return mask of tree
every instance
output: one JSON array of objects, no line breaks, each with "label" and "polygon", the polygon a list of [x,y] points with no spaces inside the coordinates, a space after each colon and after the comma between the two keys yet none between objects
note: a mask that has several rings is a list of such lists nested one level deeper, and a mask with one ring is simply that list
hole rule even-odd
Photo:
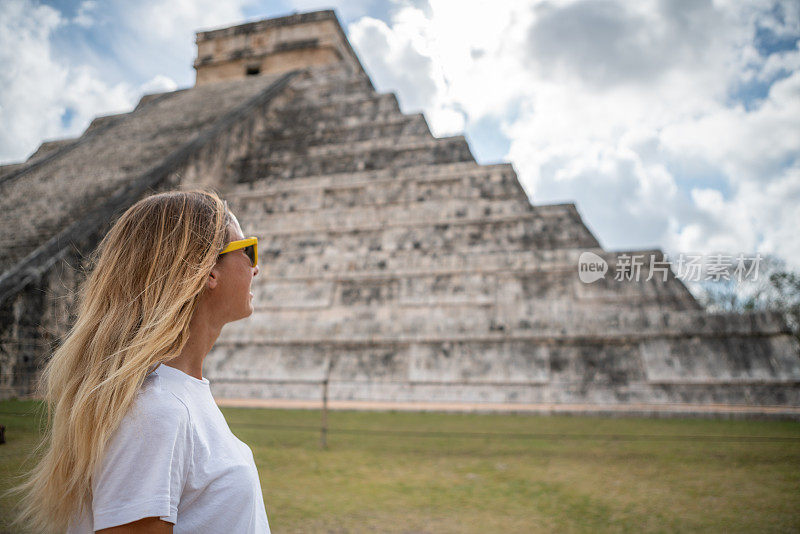
[{"label": "tree", "polygon": [[793,334],[800,342],[800,271],[791,270],[783,260],[768,254],[759,261],[757,278],[738,280],[733,277],[716,281],[707,280],[686,284],[708,311],[742,313],[750,311],[775,311],[781,313]]}]

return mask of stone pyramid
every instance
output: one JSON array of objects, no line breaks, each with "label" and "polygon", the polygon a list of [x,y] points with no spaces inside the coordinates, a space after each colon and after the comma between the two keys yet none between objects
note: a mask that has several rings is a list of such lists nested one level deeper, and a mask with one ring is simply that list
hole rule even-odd
[{"label": "stone pyramid", "polygon": [[248,235],[258,235],[262,271],[254,283],[256,312],[246,320],[227,325],[203,368],[217,398],[319,400],[324,383],[332,400],[402,403],[429,402],[609,406],[738,406],[756,410],[800,408],[800,349],[778,314],[707,314],[670,270],[649,280],[615,280],[611,275],[588,284],[578,278],[578,259],[589,251],[607,263],[612,274],[623,258],[640,254],[644,271],[664,259],[660,250],[605,252],[583,222],[574,204],[531,205],[510,164],[477,165],[464,137],[434,138],[422,114],[402,114],[395,95],[376,92],[332,11],[318,11],[198,33],[197,86],[186,90],[145,97],[133,113],[97,120],[81,138],[56,145],[0,176],[0,202],[30,230],[4,238],[0,282],[2,392],[25,392],[46,355],[48,343],[67,327],[69,288],[74,286],[75,268],[120,211],[148,192],[177,187],[214,186],[228,201]]}]

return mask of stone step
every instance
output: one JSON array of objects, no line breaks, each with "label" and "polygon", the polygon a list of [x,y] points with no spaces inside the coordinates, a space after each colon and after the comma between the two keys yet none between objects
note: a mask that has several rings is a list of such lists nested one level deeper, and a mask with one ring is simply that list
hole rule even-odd
[{"label": "stone step", "polygon": [[[282,131],[275,130],[277,140],[282,136],[287,137],[301,135],[308,133],[320,132],[324,133],[330,130],[353,129],[361,127],[366,127],[376,124],[388,124],[407,121],[409,117],[420,116],[424,122],[425,118],[420,114],[405,114],[398,112],[389,111],[380,113],[374,115],[368,114],[360,114],[340,116],[317,116],[308,121],[311,127],[305,127],[297,132],[293,125],[285,125]],[[430,134],[429,127],[426,131]],[[420,120],[418,118],[410,120]],[[427,129],[427,121],[425,123]]]},{"label": "stone step", "polygon": [[[259,343],[295,341],[305,343],[345,340],[393,339],[411,341],[445,337],[454,341],[486,338],[513,339],[517,336],[529,339],[555,340],[573,338],[589,338],[627,340],[634,343],[651,340],[655,343],[651,351],[670,350],[668,345],[659,348],[657,339],[684,339],[689,347],[696,336],[716,338],[727,347],[741,342],[741,336],[788,333],[778,314],[712,315],[702,311],[694,312],[685,311],[677,312],[652,309],[630,310],[613,310],[605,314],[592,310],[581,310],[565,300],[549,302],[532,301],[528,306],[500,309],[487,304],[458,304],[450,306],[398,306],[394,303],[381,305],[296,309],[256,309],[248,319],[228,325],[220,337],[222,342]],[[775,351],[773,356],[797,359],[791,351]],[[800,367],[800,362],[790,362],[795,368]]]},{"label": "stone step", "polygon": [[249,151],[248,157],[254,160],[264,159],[271,161],[290,162],[298,157],[312,157],[321,158],[348,155],[358,155],[369,151],[394,149],[399,150],[423,148],[435,149],[438,145],[458,142],[464,136],[457,136],[442,138],[436,138],[425,134],[413,136],[409,135],[384,138],[372,138],[356,142],[345,142],[335,139],[331,142],[310,146],[301,143],[282,149],[273,145],[268,141],[255,143],[254,147]]},{"label": "stone step", "polygon": [[511,174],[516,178],[513,168],[510,164],[479,165],[474,161],[459,162],[428,165],[416,165],[399,168],[378,169],[366,171],[337,173],[303,177],[288,181],[276,181],[270,182],[266,176],[255,182],[231,185],[225,189],[225,197],[231,200],[242,199],[256,200],[273,196],[279,196],[283,199],[285,194],[311,194],[314,190],[323,188],[330,191],[366,188],[372,185],[381,186],[397,183],[412,183],[426,184],[474,176],[494,181],[502,180],[501,175]]},{"label": "stone step", "polygon": [[291,180],[299,177],[333,173],[352,172],[391,167],[400,167],[423,164],[435,164],[474,160],[464,136],[456,136],[444,138],[410,137],[390,139],[379,139],[367,142],[326,145],[309,148],[308,154],[302,155],[292,151],[284,151],[267,154],[253,154],[241,159],[231,170],[232,174],[238,178],[239,183],[253,181],[265,176],[270,180]]},{"label": "stone step", "polygon": [[323,119],[338,119],[357,116],[364,118],[371,117],[374,121],[393,116],[402,115],[397,98],[394,93],[383,93],[357,94],[336,95],[314,101],[307,102],[300,99],[279,108],[270,110],[271,115],[278,123],[288,126],[300,124],[306,126],[312,121]]},{"label": "stone step", "polygon": [[13,235],[0,240],[0,248],[3,252],[0,258],[0,273],[10,269],[18,262],[24,259],[31,252],[29,243],[22,237],[15,237]]},{"label": "stone step", "polygon": [[465,170],[460,174],[450,174],[413,177],[377,178],[367,182],[362,181],[323,186],[327,181],[316,182],[320,187],[280,188],[267,187],[247,193],[226,194],[229,204],[240,219],[257,221],[268,214],[305,213],[310,216],[321,210],[379,206],[387,207],[427,202],[441,202],[451,200],[464,200],[479,201],[516,199],[521,204],[528,205],[529,201],[512,168],[508,166],[476,167]]},{"label": "stone step", "polygon": [[[462,402],[542,402],[542,409],[578,399],[589,404],[622,407],[632,400],[640,402],[639,408],[652,407],[654,399],[664,403],[660,407],[676,407],[675,399],[698,401],[707,407],[724,400],[727,405],[750,406],[755,398],[759,404],[798,404],[800,398],[794,362],[777,361],[759,347],[760,339],[739,337],[728,341],[710,335],[694,340],[662,338],[631,340],[612,336],[592,337],[593,346],[587,346],[586,337],[560,337],[547,340],[535,335],[438,337],[420,339],[366,338],[309,339],[240,344],[219,340],[205,362],[214,391],[234,398],[249,397],[311,399],[318,403],[323,379],[329,379],[329,398],[411,400]],[[665,341],[674,341],[662,361],[653,355]],[[723,357],[715,353],[715,348],[721,341],[728,350]],[[722,386],[725,393],[712,392]],[[451,410],[456,404],[441,405]]]},{"label": "stone step", "polygon": [[358,78],[369,80],[368,74],[360,71],[354,71],[344,68],[339,64],[329,64],[306,68],[304,73],[298,76],[298,80],[307,81],[316,81],[320,82],[329,81],[337,81]]},{"label": "stone step", "polygon": [[402,221],[413,221],[417,224],[431,225],[466,219],[479,219],[483,217],[503,217],[518,214],[529,214],[534,211],[526,197],[516,197],[501,199],[449,199],[407,202],[366,206],[360,205],[344,208],[338,207],[292,213],[281,213],[273,215],[260,215],[251,211],[239,210],[240,218],[270,235],[310,232],[344,231],[371,228],[377,225],[388,228]]},{"label": "stone step", "polygon": [[[602,303],[637,297],[641,293],[648,297],[675,298],[681,302],[680,309],[699,309],[699,305],[684,286],[676,280],[673,271],[664,273],[650,267],[650,253],[660,261],[660,251],[643,251],[645,260],[640,277],[633,280],[616,281],[616,253],[606,253],[598,248],[568,249],[511,251],[442,253],[436,250],[372,251],[366,254],[358,252],[344,252],[335,256],[309,256],[295,252],[277,255],[262,254],[262,270],[267,274],[257,284],[272,281],[277,284],[294,282],[311,283],[327,281],[391,280],[402,278],[441,276],[501,275],[508,272],[520,277],[533,276],[552,284],[554,294],[541,293],[549,297],[556,297],[565,290],[560,281],[566,277],[573,286],[568,292],[577,300]],[[590,284],[578,283],[577,269],[579,255],[585,251],[594,252],[607,261],[609,268],[605,277]],[[647,284],[656,284],[652,289]]]},{"label": "stone step", "polygon": [[28,161],[16,163],[11,163],[0,165],[0,178],[4,177],[3,176],[11,174],[27,166],[29,162],[34,156],[28,157]]},{"label": "stone step", "polygon": [[341,95],[345,95],[360,94],[364,95],[376,92],[370,81],[367,77],[348,76],[335,78],[331,77],[320,77],[304,79],[299,79],[291,84],[291,88],[297,90],[299,98],[310,101],[325,99]]},{"label": "stone step", "polygon": [[357,94],[335,95],[329,97],[305,101],[296,97],[286,104],[268,111],[268,116],[265,122],[267,129],[254,140],[256,144],[268,141],[273,137],[279,138],[309,136],[317,132],[324,132],[331,129],[403,120],[406,116],[401,112],[395,95],[389,93],[381,94],[373,92],[366,94]]},{"label": "stone step", "polygon": [[368,254],[377,251],[394,251],[405,250],[453,252],[477,251],[490,252],[503,250],[516,251],[536,249],[583,248],[598,248],[598,243],[581,222],[566,214],[559,217],[543,217],[535,211],[526,215],[454,219],[447,222],[425,223],[406,219],[387,225],[373,225],[356,228],[277,233],[266,227],[252,226],[250,232],[260,237],[260,253],[266,258],[274,258],[287,251],[306,257],[318,256],[331,257],[348,252]]},{"label": "stone step", "polygon": [[[382,109],[387,110],[392,108],[392,100],[397,101],[396,95],[392,93],[380,93],[371,88],[364,87],[347,90],[338,90],[334,87],[322,88],[318,91],[311,89],[302,90],[287,94],[285,109],[288,115],[295,115],[301,109],[315,117],[331,116],[331,109],[338,109],[345,112],[342,116],[358,114],[348,112],[354,109],[362,111],[366,109],[374,109],[374,105],[387,106]],[[381,104],[374,103],[373,105],[361,104],[365,101],[371,101],[385,99]],[[284,109],[274,109],[275,114],[282,114]],[[400,111],[399,104],[396,111]]]},{"label": "stone step", "polygon": [[[2,254],[0,254],[0,274],[10,269],[19,262],[22,261],[36,249],[31,247],[30,241],[23,232],[11,231],[0,234],[0,250],[2,250]],[[18,228],[32,225],[37,221],[31,220],[19,220],[12,215],[14,214],[7,215],[0,210],[0,223],[4,224],[6,228]],[[44,235],[55,235],[64,228],[61,225],[49,222],[38,225],[37,230]],[[99,190],[103,190],[100,186]]]},{"label": "stone step", "polygon": [[[653,305],[660,307],[664,306],[679,310],[696,310],[702,308],[682,283],[676,279],[673,271],[662,272],[652,260],[661,261],[663,257],[661,251],[630,251],[610,254],[598,248],[574,249],[443,253],[437,250],[422,250],[347,252],[325,256],[308,255],[293,251],[276,256],[262,253],[261,265],[265,275],[253,284],[304,284],[309,287],[321,283],[339,283],[345,281],[374,283],[407,279],[437,277],[445,281],[453,277],[487,276],[504,277],[513,276],[519,279],[523,293],[538,298],[559,298],[564,295],[569,295],[582,305],[597,305],[637,303],[642,299],[653,299]],[[589,284],[581,283],[577,273],[578,259],[584,251],[594,252],[608,263],[608,271],[605,277]],[[643,260],[640,275],[633,280],[617,280],[617,254],[638,254]],[[513,297],[505,292],[497,298],[499,302]]]},{"label": "stone step", "polygon": [[[284,281],[303,281],[353,279],[380,279],[398,277],[461,273],[467,274],[478,273],[507,272],[534,273],[568,271],[577,272],[578,257],[583,250],[573,249],[563,249],[486,252],[482,251],[442,252],[435,249],[423,251],[419,250],[373,251],[367,253],[342,251],[334,256],[311,256],[295,251],[268,251],[260,249],[261,263],[266,278]],[[613,260],[598,248],[588,249],[607,259],[609,266],[613,265]]]},{"label": "stone step", "polygon": [[432,138],[430,131],[423,115],[419,114],[412,115],[399,115],[377,121],[365,120],[357,116],[358,120],[347,123],[336,120],[315,122],[314,129],[301,131],[276,127],[271,127],[260,133],[254,146],[260,145],[272,151],[280,151],[289,150],[300,154],[304,153],[311,147],[339,143],[353,143],[385,138],[418,137],[422,136]]},{"label": "stone step", "polygon": [[277,278],[268,266],[266,276],[255,279],[253,284],[254,304],[260,309],[281,309],[326,308],[333,306],[387,305],[394,303],[398,306],[446,306],[462,304],[479,305],[496,305],[499,310],[509,306],[522,306],[524,302],[557,301],[569,300],[575,309],[594,310],[606,312],[624,307],[628,310],[665,307],[672,310],[692,310],[697,309],[686,296],[685,289],[672,277],[665,282],[658,277],[646,282],[620,281],[602,287],[581,283],[574,265],[567,269],[540,269],[525,268],[518,270],[427,272],[385,272],[374,275],[367,273],[343,273],[339,275],[293,280]]},{"label": "stone step", "polygon": [[[368,208],[357,206],[351,210],[336,209],[343,216],[348,216],[353,223],[347,224],[343,221],[330,222],[327,218],[318,218],[316,224],[303,219],[312,219],[311,210],[307,213],[292,214],[290,220],[299,221],[299,226],[285,225],[279,222],[281,218],[290,215],[260,216],[252,212],[245,212],[252,220],[245,219],[251,232],[256,233],[264,240],[270,237],[291,236],[304,236],[322,233],[328,234],[331,238],[357,234],[369,234],[395,228],[404,229],[437,227],[437,231],[446,231],[451,227],[505,224],[516,222],[535,225],[539,230],[549,231],[556,227],[583,223],[573,204],[563,204],[535,206],[515,198],[484,201],[453,201],[453,206],[445,211],[444,204],[434,203],[438,210],[428,211],[426,202],[412,202],[407,205],[418,209],[411,211],[402,209],[403,203],[395,212],[396,217],[384,221],[367,216],[361,217],[362,213],[374,212],[376,217],[384,217],[377,214],[381,207]],[[381,209],[393,209],[391,205]],[[417,246],[408,249],[420,250]],[[470,207],[479,205],[482,209]]]}]

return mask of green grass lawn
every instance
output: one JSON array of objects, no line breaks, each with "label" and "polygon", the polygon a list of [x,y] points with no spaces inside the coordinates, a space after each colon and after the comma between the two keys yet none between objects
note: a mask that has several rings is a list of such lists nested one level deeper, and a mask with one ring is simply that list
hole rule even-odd
[{"label": "green grass lawn", "polygon": [[[252,448],[258,466],[272,532],[465,532],[796,532],[800,530],[800,422],[681,419],[598,418],[594,417],[353,412],[330,412],[327,450],[319,448],[319,412],[225,408],[224,413],[234,433]],[[5,424],[7,444],[0,446],[0,492],[10,486],[12,477],[20,473],[38,434],[36,417],[9,414],[32,413],[37,405],[29,401],[0,401],[0,424]],[[0,532],[12,503],[0,500]]]}]

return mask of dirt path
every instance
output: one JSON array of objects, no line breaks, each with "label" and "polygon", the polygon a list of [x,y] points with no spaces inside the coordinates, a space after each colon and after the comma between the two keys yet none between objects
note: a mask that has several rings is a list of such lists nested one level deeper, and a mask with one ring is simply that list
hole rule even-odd
[{"label": "dirt path", "polygon": [[[575,414],[616,416],[614,415],[636,415],[662,417],[678,416],[723,417],[756,417],[800,419],[800,407],[772,406],[752,406],[707,404],[636,404],[614,405],[566,404],[458,403],[430,402],[391,402],[345,401],[329,401],[328,406],[331,410],[403,411],[423,411],[492,413]],[[321,409],[322,403],[317,400],[253,399],[217,399],[217,404],[226,407],[248,407],[290,409]]]}]

